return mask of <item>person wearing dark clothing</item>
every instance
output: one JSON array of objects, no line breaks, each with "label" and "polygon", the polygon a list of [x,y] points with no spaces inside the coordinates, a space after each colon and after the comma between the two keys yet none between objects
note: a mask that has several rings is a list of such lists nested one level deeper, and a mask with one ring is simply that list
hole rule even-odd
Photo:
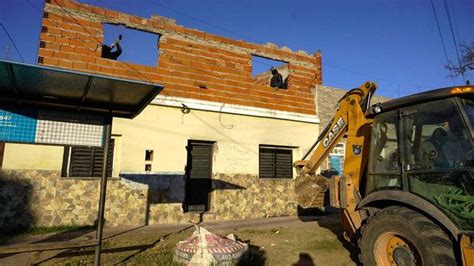
[{"label": "person wearing dark clothing", "polygon": [[283,89],[288,89],[288,78],[287,76],[284,80],[284,81],[281,87]]},{"label": "person wearing dark clothing", "polygon": [[283,86],[283,80],[282,76],[278,71],[278,70],[272,67],[271,70],[272,76],[270,82],[270,86],[276,88],[282,88]]},{"label": "person wearing dark clothing", "polygon": [[[110,46],[104,44],[102,47],[102,52],[101,57],[104,58],[115,60],[122,54],[122,49],[120,45],[120,41],[122,38],[121,34],[119,37],[119,40],[117,40]],[[115,51],[112,52],[112,51],[115,47],[116,48]]]}]

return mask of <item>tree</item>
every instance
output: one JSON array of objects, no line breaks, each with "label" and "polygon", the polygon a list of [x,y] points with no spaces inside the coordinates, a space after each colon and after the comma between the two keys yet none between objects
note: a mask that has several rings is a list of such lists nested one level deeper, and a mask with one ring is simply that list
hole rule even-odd
[{"label": "tree", "polygon": [[451,75],[451,76],[455,76],[464,75],[465,72],[474,70],[474,42],[469,43],[471,44],[465,43],[464,43],[460,45],[462,58],[461,59],[460,65],[455,64],[450,61],[448,63],[445,67],[446,68],[450,71]]}]

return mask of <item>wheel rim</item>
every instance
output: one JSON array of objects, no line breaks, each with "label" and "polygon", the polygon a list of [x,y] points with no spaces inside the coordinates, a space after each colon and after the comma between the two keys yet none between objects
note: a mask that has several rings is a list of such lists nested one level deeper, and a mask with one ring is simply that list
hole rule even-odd
[{"label": "wheel rim", "polygon": [[407,238],[399,234],[392,232],[386,232],[378,237],[374,245],[374,256],[377,266],[414,266],[421,265],[421,262],[419,252],[411,241]]}]

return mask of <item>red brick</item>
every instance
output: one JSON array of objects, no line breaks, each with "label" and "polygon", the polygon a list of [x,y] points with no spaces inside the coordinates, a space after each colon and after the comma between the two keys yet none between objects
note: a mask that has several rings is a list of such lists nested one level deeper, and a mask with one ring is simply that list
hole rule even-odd
[{"label": "red brick", "polygon": [[40,36],[40,40],[45,41],[51,42],[55,42],[56,41],[56,37],[52,36],[47,33],[41,33]]},{"label": "red brick", "polygon": [[77,32],[82,32],[80,33],[84,32],[84,29],[80,26],[76,24],[72,23],[68,24],[70,23],[63,23],[62,25],[64,29],[69,30],[71,30]]},{"label": "red brick", "polygon": [[62,33],[61,29],[51,26],[49,27],[47,27],[47,33],[51,35],[57,35],[61,36],[62,34]]},{"label": "red brick", "polygon": [[88,55],[89,56],[84,56],[83,59],[84,62],[91,63],[96,63],[96,58]]},{"label": "red brick", "polygon": [[53,57],[54,52],[52,50],[40,49],[39,48],[38,56],[41,56],[46,58],[51,57]]},{"label": "red brick", "polygon": [[123,69],[119,68],[115,68],[113,71],[114,74],[117,75],[121,76],[125,76],[127,75],[127,71]]},{"label": "red brick", "polygon": [[[138,26],[143,25],[164,28],[183,34],[227,44],[247,49],[247,53],[240,50],[234,50],[230,47],[226,48],[218,48],[205,43],[197,43],[175,39],[169,37],[158,44],[160,52],[158,66],[144,66],[126,62],[107,60],[100,57],[100,49],[96,49],[103,42],[103,24],[80,17],[74,19],[67,15],[50,13],[51,19],[43,19],[43,25],[48,27],[49,34],[42,34],[47,48],[39,50],[39,56],[43,57],[46,64],[107,75],[124,77],[130,79],[161,83],[166,86],[165,94],[170,95],[230,103],[235,104],[277,109],[303,113],[314,114],[314,101],[310,89],[321,82],[321,59],[316,55],[307,56],[242,41],[235,40],[151,19],[145,19],[114,11],[106,10],[66,0],[59,0],[64,6],[71,5],[70,10],[80,10],[84,13],[89,13],[104,17],[111,22],[131,23]],[[301,61],[314,65],[314,69],[293,64],[289,65],[291,72],[288,90],[276,90],[266,86],[254,84],[252,80],[251,53],[256,53],[287,61]],[[200,89],[199,84],[205,84],[208,89]]]},{"label": "red brick", "polygon": [[57,44],[59,43],[51,42],[45,42],[46,47],[45,48],[52,50],[60,50],[60,46],[62,45]]},{"label": "red brick", "polygon": [[98,43],[94,43],[86,42],[87,43],[83,43],[83,47],[93,50],[95,50],[99,48],[99,44]]},{"label": "red brick", "polygon": [[98,57],[99,58],[95,58],[95,63],[101,66],[110,66],[112,65],[112,61],[110,59],[106,59]]},{"label": "red brick", "polygon": [[60,67],[71,69],[73,65],[72,61],[64,60],[60,59],[58,65]]},{"label": "red brick", "polygon": [[96,30],[102,30],[103,27],[102,23],[98,22],[90,22],[89,27]]},{"label": "red brick", "polygon": [[100,72],[103,72],[104,73],[113,75],[114,73],[114,69],[110,67],[108,67],[100,66]]},{"label": "red brick", "polygon": [[77,61],[73,62],[73,68],[77,70],[87,70],[87,64],[82,62],[75,62]]},{"label": "red brick", "polygon": [[69,39],[69,44],[72,46],[79,46],[84,47],[84,42],[78,39]]},{"label": "red brick", "polygon": [[90,13],[94,13],[94,7],[92,6],[87,5],[83,4],[81,4],[78,9],[83,12]]},{"label": "red brick", "polygon": [[77,54],[72,54],[68,57],[72,60],[75,61],[85,62],[85,59],[88,57],[83,55]]},{"label": "red brick", "polygon": [[70,2],[66,0],[52,0],[51,3],[52,4],[56,5],[65,6]]},{"label": "red brick", "polygon": [[71,54],[64,52],[59,51],[55,51],[54,53],[54,57],[58,59],[64,59],[68,60],[73,58],[70,58],[70,56]]},{"label": "red brick", "polygon": [[49,12],[48,14],[48,18],[47,18],[49,21],[57,23],[58,25],[62,23],[63,21],[63,15],[58,14]]},{"label": "red brick", "polygon": [[75,48],[68,45],[61,45],[60,47],[60,51],[69,52],[69,53],[73,53],[75,52]]},{"label": "red brick", "polygon": [[100,70],[100,66],[95,64],[89,63],[87,63],[87,69],[93,72],[94,73],[98,73]]},{"label": "red brick", "polygon": [[60,36],[56,37],[55,38],[54,42],[61,45],[70,45],[70,41],[71,39],[64,37],[58,37]]},{"label": "red brick", "polygon": [[130,22],[136,24],[142,24],[142,20],[143,22],[142,18],[134,16],[130,16],[129,19]]},{"label": "red brick", "polygon": [[61,35],[59,36],[65,37],[71,39],[76,39],[77,37],[77,33],[76,33],[72,31],[61,31]]},{"label": "red brick", "polygon": [[96,14],[98,15],[105,16],[106,14],[106,10],[98,7],[93,7],[92,11],[91,12]]},{"label": "red brick", "polygon": [[88,56],[89,55],[89,51],[91,50],[87,49],[86,49],[82,47],[75,47],[74,50],[74,52],[79,54]]},{"label": "red brick", "polygon": [[99,50],[89,50],[88,55],[88,56],[93,57],[100,57],[101,54]]},{"label": "red brick", "polygon": [[151,22],[153,27],[155,28],[162,29],[165,27],[164,23],[160,21],[153,21]]},{"label": "red brick", "polygon": [[53,21],[49,19],[43,18],[42,21],[42,25],[44,26],[51,27],[55,27],[57,26],[57,22]]},{"label": "red brick", "polygon": [[107,10],[105,11],[106,13],[105,15],[110,19],[115,19],[119,18],[119,12],[118,12],[111,10]]}]

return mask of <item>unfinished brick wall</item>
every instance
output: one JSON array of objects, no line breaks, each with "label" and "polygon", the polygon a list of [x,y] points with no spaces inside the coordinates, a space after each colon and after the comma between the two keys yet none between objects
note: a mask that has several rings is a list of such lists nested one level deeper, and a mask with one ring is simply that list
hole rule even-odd
[{"label": "unfinished brick wall", "polygon": [[[155,83],[164,85],[165,89],[162,94],[170,96],[183,97],[234,104],[309,114],[315,114],[314,86],[321,83],[321,53],[310,55],[302,51],[294,52],[285,47],[280,48],[272,44],[260,45],[222,37],[177,25],[174,20],[158,16],[147,19],[67,0],[46,0],[41,32],[38,63],[44,65]],[[120,24],[129,28],[159,34],[159,58],[156,66],[146,66],[101,58],[101,48],[103,40],[103,24]],[[278,90],[253,82],[252,75],[252,55],[260,56],[288,62],[289,74],[289,90]]]}]

